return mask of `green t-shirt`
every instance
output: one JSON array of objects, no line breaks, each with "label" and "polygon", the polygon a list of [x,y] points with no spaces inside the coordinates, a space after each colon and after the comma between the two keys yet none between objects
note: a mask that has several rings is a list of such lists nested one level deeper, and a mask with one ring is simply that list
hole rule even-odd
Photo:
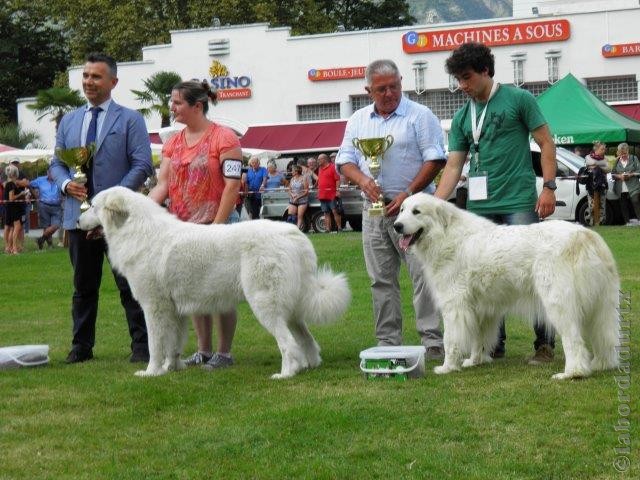
[{"label": "green t-shirt", "polygon": [[[488,105],[479,141],[479,162],[475,160],[470,113],[470,100],[454,115],[449,136],[449,151],[472,152],[469,176],[473,176],[481,172],[488,172],[488,199],[477,201],[467,200],[467,209],[480,214],[505,214],[534,210],[537,199],[536,185],[529,144],[529,133],[547,123],[533,95],[527,91],[508,85],[500,85]],[[486,104],[477,103],[476,112],[478,121]]]}]

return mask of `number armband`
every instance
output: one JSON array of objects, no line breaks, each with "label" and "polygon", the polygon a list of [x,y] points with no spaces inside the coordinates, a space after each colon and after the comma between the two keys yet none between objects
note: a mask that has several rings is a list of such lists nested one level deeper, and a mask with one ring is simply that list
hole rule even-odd
[{"label": "number armband", "polygon": [[224,177],[228,178],[237,179],[241,179],[242,169],[242,161],[235,159],[225,159],[222,164],[222,172]]}]

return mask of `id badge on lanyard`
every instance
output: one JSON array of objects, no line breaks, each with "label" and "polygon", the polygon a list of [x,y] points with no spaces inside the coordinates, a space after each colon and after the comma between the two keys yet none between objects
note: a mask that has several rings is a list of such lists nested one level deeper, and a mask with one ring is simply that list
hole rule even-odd
[{"label": "id badge on lanyard", "polygon": [[473,153],[475,168],[469,171],[468,190],[468,199],[472,201],[477,201],[486,200],[489,198],[488,185],[488,173],[485,171],[479,170],[479,152],[478,145],[474,145],[474,151]]},{"label": "id badge on lanyard", "polygon": [[486,200],[489,198],[488,183],[488,172],[480,169],[480,153],[479,142],[486,112],[489,102],[496,92],[498,88],[498,83],[494,81],[487,101],[479,119],[477,119],[475,100],[471,100],[470,109],[470,117],[472,134],[474,143],[473,150],[473,157],[475,166],[474,170],[469,172],[469,183],[468,196],[469,200],[476,201]]}]

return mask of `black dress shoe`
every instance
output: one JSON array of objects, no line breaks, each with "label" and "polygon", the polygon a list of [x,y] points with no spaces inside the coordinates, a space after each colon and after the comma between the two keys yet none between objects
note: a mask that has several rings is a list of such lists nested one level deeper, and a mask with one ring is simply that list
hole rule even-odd
[{"label": "black dress shoe", "polygon": [[87,351],[79,350],[72,350],[68,355],[64,363],[70,364],[84,362],[93,359],[93,354],[91,350]]},{"label": "black dress shoe", "polygon": [[130,362],[133,363],[148,363],[149,361],[149,352],[147,351],[133,351],[130,358]]}]

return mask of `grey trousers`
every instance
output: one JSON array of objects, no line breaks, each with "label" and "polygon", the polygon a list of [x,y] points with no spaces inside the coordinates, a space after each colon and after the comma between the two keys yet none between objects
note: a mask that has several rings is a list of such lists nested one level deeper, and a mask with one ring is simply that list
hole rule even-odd
[{"label": "grey trousers", "polygon": [[379,345],[402,345],[402,311],[399,280],[399,273],[402,260],[406,263],[413,286],[413,302],[416,318],[416,327],[424,347],[442,346],[442,336],[439,316],[429,288],[425,281],[423,270],[417,259],[411,254],[405,254],[399,249],[398,242],[400,235],[394,231],[393,226],[396,217],[369,216],[366,207],[363,216],[362,240],[366,267],[371,283],[376,337]]}]

